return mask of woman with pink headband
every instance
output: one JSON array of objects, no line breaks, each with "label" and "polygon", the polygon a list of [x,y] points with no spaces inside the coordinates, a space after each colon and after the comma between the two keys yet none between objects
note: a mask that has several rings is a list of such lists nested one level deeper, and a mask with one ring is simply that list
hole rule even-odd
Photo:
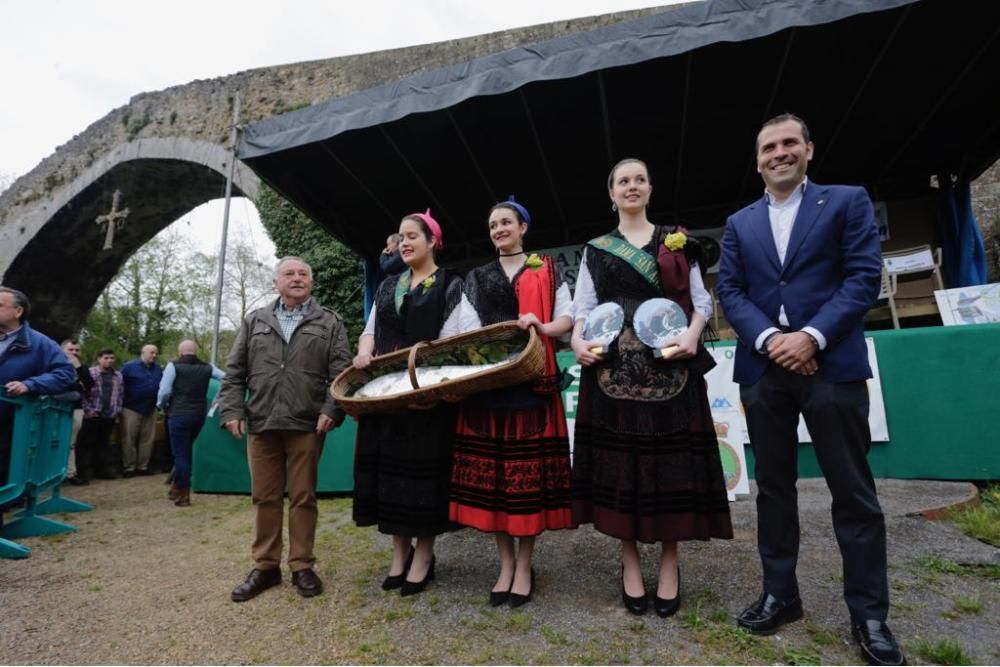
[{"label": "woman with pink headband", "polygon": [[[413,410],[400,414],[362,416],[358,421],[354,477],[355,481],[353,516],[358,526],[376,526],[380,532],[393,536],[393,559],[388,573],[382,584],[382,590],[399,589],[403,597],[421,592],[434,577],[434,537],[448,529],[448,492],[456,408],[445,403],[426,410]],[[443,246],[441,228],[428,211],[404,216],[399,228],[400,254],[407,267],[400,275],[387,277],[378,288],[368,322],[360,338],[354,367],[367,368],[373,357],[460,332],[461,276],[436,265],[435,252]]]}]

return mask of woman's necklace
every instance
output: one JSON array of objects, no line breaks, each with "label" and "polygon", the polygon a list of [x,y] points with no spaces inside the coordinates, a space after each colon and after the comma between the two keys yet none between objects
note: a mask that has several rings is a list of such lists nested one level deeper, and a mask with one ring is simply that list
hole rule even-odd
[{"label": "woman's necklace", "polygon": [[499,258],[500,257],[512,257],[524,254],[525,252],[526,251],[522,250],[517,252],[506,254],[502,253],[498,253]]}]

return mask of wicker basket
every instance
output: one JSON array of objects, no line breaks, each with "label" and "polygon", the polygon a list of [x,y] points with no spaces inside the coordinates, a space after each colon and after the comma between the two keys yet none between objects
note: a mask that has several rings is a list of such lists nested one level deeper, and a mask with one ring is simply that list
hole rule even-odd
[{"label": "wicker basket", "polygon": [[[330,393],[347,413],[355,417],[375,413],[390,413],[429,407],[441,400],[443,396],[459,397],[536,380],[544,374],[544,347],[533,327],[524,332],[513,320],[488,326],[477,330],[438,340],[420,343],[373,359],[368,368],[360,369],[351,367],[340,373],[330,386]],[[526,347],[512,360],[504,364],[459,378],[424,387],[417,386],[416,368],[426,359],[451,348],[526,337]],[[356,397],[349,395],[382,373],[404,370],[408,370],[413,390],[384,397]]]}]

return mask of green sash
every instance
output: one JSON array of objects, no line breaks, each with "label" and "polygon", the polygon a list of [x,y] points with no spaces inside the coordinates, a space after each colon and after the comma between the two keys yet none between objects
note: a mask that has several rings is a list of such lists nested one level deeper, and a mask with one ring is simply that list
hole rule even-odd
[{"label": "green sash", "polygon": [[404,299],[406,294],[410,291],[411,269],[408,268],[401,273],[397,281],[394,294],[394,302],[397,315],[400,314]]},{"label": "green sash", "polygon": [[655,287],[661,288],[657,263],[655,259],[643,251],[637,248],[621,238],[609,234],[590,240],[588,244],[598,249],[609,253],[621,259],[627,263]]}]

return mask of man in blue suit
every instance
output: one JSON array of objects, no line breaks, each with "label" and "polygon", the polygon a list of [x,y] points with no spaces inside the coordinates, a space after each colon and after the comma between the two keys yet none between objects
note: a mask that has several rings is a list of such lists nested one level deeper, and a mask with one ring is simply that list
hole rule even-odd
[{"label": "man in blue suit", "polygon": [[755,634],[770,634],[803,615],[795,571],[799,545],[799,531],[796,488],[799,414],[803,415],[813,439],[816,455],[833,497],[833,522],[844,565],[844,595],[850,612],[853,634],[869,664],[899,665],[905,660],[885,621],[889,610],[885,525],[866,455],[871,445],[866,379],[871,377],[862,320],[875,301],[880,288],[881,256],[871,201],[862,187],[818,185],[807,180],[806,171],[814,151],[805,122],[790,113],[766,121],[757,136],[756,165],[766,187],[764,196],[727,219],[717,291],[726,316],[739,337],[733,379],[740,385],[756,466],[759,551],[763,567],[763,594],[738,617],[738,625]]}]

